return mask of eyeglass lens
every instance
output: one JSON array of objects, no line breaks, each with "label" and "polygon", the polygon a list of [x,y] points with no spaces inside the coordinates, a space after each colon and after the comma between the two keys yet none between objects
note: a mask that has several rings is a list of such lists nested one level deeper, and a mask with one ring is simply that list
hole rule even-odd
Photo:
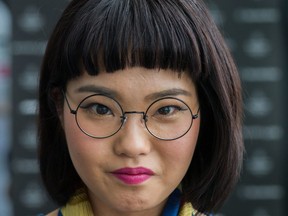
[{"label": "eyeglass lens", "polygon": [[[79,127],[83,132],[89,136],[96,138],[104,138],[112,136],[119,131],[125,122],[124,118],[130,119],[130,116],[122,116],[125,115],[119,103],[115,100],[109,97],[102,95],[93,95],[84,99],[77,108],[76,113],[76,120]],[[176,98],[172,98],[164,98],[157,100],[150,105],[146,111],[145,120],[145,125],[148,131],[154,136],[160,139],[167,140],[171,140],[176,139],[186,134],[192,126],[193,119],[193,115],[190,109],[182,100]]]}]

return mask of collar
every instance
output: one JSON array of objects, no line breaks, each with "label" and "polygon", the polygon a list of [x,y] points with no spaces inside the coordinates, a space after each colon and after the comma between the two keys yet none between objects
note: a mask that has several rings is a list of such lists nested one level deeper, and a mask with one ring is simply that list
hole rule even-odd
[{"label": "collar", "polygon": [[[69,201],[65,206],[61,208],[61,212],[63,216],[93,216],[93,212],[85,189],[80,189]],[[193,216],[195,215],[197,211],[193,209],[192,204],[187,202],[182,205],[181,204],[181,193],[179,189],[175,189],[169,197],[166,204],[165,208],[164,208],[162,216]]]}]

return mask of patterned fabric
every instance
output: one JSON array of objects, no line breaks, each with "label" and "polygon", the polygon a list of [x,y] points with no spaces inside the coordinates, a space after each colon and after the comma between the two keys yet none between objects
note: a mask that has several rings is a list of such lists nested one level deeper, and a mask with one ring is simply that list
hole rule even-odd
[{"label": "patterned fabric", "polygon": [[[88,200],[88,196],[84,190],[81,190],[74,196],[72,198],[67,204],[67,205],[61,208],[58,213],[58,216],[93,216],[93,214],[91,206]],[[163,212],[162,216],[192,216],[196,215],[197,210],[194,210],[191,203],[185,203],[180,207],[180,193],[181,193],[177,188],[171,195],[168,200],[165,208]]]},{"label": "patterned fabric", "polygon": [[88,200],[88,198],[87,194],[84,190],[80,190],[75,196],[74,195],[67,204],[66,206],[62,207],[61,211],[63,216],[93,216],[93,214],[91,206]]},{"label": "patterned fabric", "polygon": [[184,203],[184,204],[181,209],[178,216],[195,216],[197,212],[193,207],[191,203]]}]

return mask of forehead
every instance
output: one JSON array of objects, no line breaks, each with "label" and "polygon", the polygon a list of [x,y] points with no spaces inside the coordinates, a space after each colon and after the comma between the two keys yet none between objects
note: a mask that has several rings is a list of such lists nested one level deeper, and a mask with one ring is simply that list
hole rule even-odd
[{"label": "forehead", "polygon": [[[117,99],[122,99],[124,98],[129,100],[135,101],[135,98],[139,98],[154,99],[153,94],[161,96],[160,92],[165,92],[169,94],[173,92],[176,94],[190,96],[194,98],[197,98],[195,86],[191,78],[187,74],[186,72],[179,73],[169,69],[165,70],[161,69],[148,69],[140,67],[133,67],[111,73],[101,72],[96,76],[92,76],[85,72],[80,76],[68,82],[67,91],[74,94],[83,95],[106,92]],[[148,97],[150,94],[151,98]]]}]

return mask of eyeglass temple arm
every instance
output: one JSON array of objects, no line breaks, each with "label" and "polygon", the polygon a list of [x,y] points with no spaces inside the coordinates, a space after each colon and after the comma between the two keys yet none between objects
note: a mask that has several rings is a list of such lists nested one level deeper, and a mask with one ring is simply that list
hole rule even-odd
[{"label": "eyeglass temple arm", "polygon": [[199,107],[196,114],[194,115],[192,115],[192,119],[197,119],[199,117],[200,107]]},{"label": "eyeglass temple arm", "polygon": [[70,111],[70,113],[75,115],[76,114],[76,110],[74,110],[72,109],[68,100],[64,91],[62,89],[62,93],[67,104]]}]

